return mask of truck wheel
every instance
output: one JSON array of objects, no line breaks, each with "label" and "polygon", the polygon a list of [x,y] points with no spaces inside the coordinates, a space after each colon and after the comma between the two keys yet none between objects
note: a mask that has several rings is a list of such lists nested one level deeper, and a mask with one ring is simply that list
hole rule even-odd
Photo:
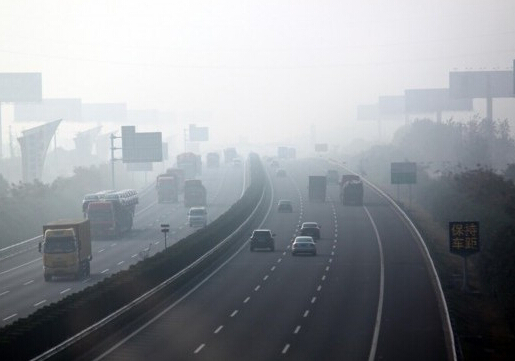
[{"label": "truck wheel", "polygon": [[51,275],[44,274],[44,278],[45,282],[47,282],[51,281],[52,277]]}]

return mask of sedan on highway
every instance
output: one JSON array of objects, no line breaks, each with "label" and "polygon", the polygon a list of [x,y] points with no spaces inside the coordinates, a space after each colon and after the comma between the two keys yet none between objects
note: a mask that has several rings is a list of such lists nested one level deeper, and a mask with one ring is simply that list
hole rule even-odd
[{"label": "sedan on highway", "polygon": [[320,229],[321,227],[315,222],[303,222],[301,226],[300,232],[300,236],[308,236],[313,237],[314,241],[320,239]]},{"label": "sedan on highway", "polygon": [[279,200],[278,203],[277,211],[281,213],[292,213],[293,210],[292,203],[290,200]]},{"label": "sedan on highway", "polygon": [[257,229],[253,231],[253,232],[250,238],[250,251],[254,251],[256,249],[269,249],[273,252],[275,249],[275,241],[274,239],[275,235],[270,230],[266,229]]},{"label": "sedan on highway", "polygon": [[317,252],[316,249],[316,245],[312,237],[308,236],[299,236],[294,239],[294,240],[292,244],[291,251],[293,256],[294,256],[301,253],[312,254],[310,255],[316,256]]}]

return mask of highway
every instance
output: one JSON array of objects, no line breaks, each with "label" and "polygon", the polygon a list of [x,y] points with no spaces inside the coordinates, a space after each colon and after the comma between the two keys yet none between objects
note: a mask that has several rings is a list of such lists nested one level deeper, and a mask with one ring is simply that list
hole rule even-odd
[{"label": "highway", "polygon": [[[144,254],[152,255],[164,249],[164,239],[159,227],[163,223],[171,224],[167,242],[168,246],[196,230],[187,224],[187,210],[181,202],[173,204],[158,204],[154,187],[149,186],[140,195],[140,201],[136,208],[133,230],[119,239],[93,240],[92,245],[93,259],[91,265],[91,277],[80,281],[58,279],[51,282],[44,282],[41,257],[36,247],[0,260],[0,327],[8,324],[21,317],[27,316],[35,310],[89,286],[141,260]],[[216,168],[204,168],[201,178],[207,190],[208,219],[213,220],[228,209],[241,195],[246,183],[243,178],[244,168],[231,166]]]},{"label": "highway", "polygon": [[[365,189],[364,206],[344,206],[338,201],[338,185],[328,185],[328,197],[325,203],[310,203],[307,199],[307,175],[324,175],[327,169],[336,167],[319,158],[295,161],[281,161],[281,166],[287,170],[288,177],[276,177],[274,168],[267,165],[272,181],[274,206],[279,199],[291,199],[294,207],[293,213],[277,213],[275,205],[260,227],[271,229],[276,235],[276,252],[250,252],[247,245],[187,293],[171,300],[168,308],[150,322],[121,331],[116,344],[101,345],[102,350],[85,355],[83,359],[114,360],[326,360],[452,360],[452,354],[446,346],[444,331],[446,323],[439,308],[437,295],[421,249],[409,228],[388,202],[369,187]],[[317,221],[321,227],[321,238],[317,243],[318,255],[292,257],[289,244],[304,221]]]}]

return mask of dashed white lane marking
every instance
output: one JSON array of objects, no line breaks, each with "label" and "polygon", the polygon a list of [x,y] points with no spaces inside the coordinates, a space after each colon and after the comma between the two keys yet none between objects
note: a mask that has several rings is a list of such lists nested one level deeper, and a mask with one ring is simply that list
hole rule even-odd
[{"label": "dashed white lane marking", "polygon": [[234,310],[230,316],[231,318],[235,316],[239,311],[238,310]]},{"label": "dashed white lane marking", "polygon": [[333,259],[331,258],[327,261],[330,263],[332,263]]},{"label": "dashed white lane marking", "polygon": [[117,263],[117,265],[121,265],[126,261],[121,261]]},{"label": "dashed white lane marking", "polygon": [[295,329],[293,333],[296,334],[298,334],[299,330],[300,332],[301,327],[299,324]]},{"label": "dashed white lane marking", "polygon": [[279,258],[277,261],[279,264],[282,260],[282,258]]},{"label": "dashed white lane marking", "polygon": [[272,266],[271,269],[272,272],[275,270],[276,266]]},{"label": "dashed white lane marking", "polygon": [[286,252],[283,252],[283,256],[286,255]]},{"label": "dashed white lane marking", "polygon": [[45,300],[41,300],[43,301],[38,302],[33,305],[35,307],[37,307],[45,303],[47,301]]},{"label": "dashed white lane marking", "polygon": [[254,290],[254,291],[258,291],[260,289],[260,285],[257,285]]},{"label": "dashed white lane marking", "polygon": [[2,296],[10,292],[11,291],[7,290],[1,293],[0,292],[0,296]]},{"label": "dashed white lane marking", "polygon": [[6,321],[17,316],[19,314],[15,313],[3,319],[3,321]]},{"label": "dashed white lane marking", "polygon": [[328,265],[326,268],[326,271],[329,271],[330,267]]},{"label": "dashed white lane marking", "polygon": [[267,280],[269,276],[267,275],[266,274],[263,278],[263,281],[266,281]]},{"label": "dashed white lane marking", "polygon": [[334,251],[332,251],[331,254],[331,256],[334,256]]},{"label": "dashed white lane marking", "polygon": [[326,275],[323,275],[322,277],[322,281],[325,281],[326,277]]},{"label": "dashed white lane marking", "polygon": [[312,305],[314,303],[315,303],[317,298],[315,297],[314,296],[311,300]]},{"label": "dashed white lane marking", "polygon": [[243,302],[243,303],[247,303],[250,299],[250,297],[247,297]]},{"label": "dashed white lane marking", "polygon": [[205,344],[201,344],[196,350],[195,348],[194,354],[198,354],[205,346]]},{"label": "dashed white lane marking", "polygon": [[117,244],[118,243],[115,243],[111,244],[111,247],[115,247]]},{"label": "dashed white lane marking", "polygon": [[98,250],[98,253],[101,253],[105,251],[105,249],[102,249]]},{"label": "dashed white lane marking", "polygon": [[158,245],[159,245],[161,241],[158,241],[153,244]]},{"label": "dashed white lane marking", "polygon": [[59,293],[62,294],[66,293],[72,290],[71,289],[71,288],[68,288],[63,290]]},{"label": "dashed white lane marking", "polygon": [[223,328],[225,326],[221,325],[214,331],[214,334],[218,334]]},{"label": "dashed white lane marking", "polygon": [[106,269],[102,271],[101,274],[103,274],[109,271],[109,269]]},{"label": "dashed white lane marking", "polygon": [[317,288],[317,291],[320,292],[322,288],[322,287],[320,284]]},{"label": "dashed white lane marking", "polygon": [[288,351],[290,347],[290,344],[286,344],[282,351],[282,354],[286,354]]},{"label": "dashed white lane marking", "polygon": [[138,256],[138,254],[134,254],[130,257],[133,258],[134,258]]},{"label": "dashed white lane marking", "polygon": [[86,283],[90,281],[91,279],[92,278],[88,278],[84,280],[83,279],[82,283]]},{"label": "dashed white lane marking", "polygon": [[23,284],[25,286],[30,284],[34,282],[34,280],[30,280],[26,282]]},{"label": "dashed white lane marking", "polygon": [[337,248],[336,247],[336,245],[333,245],[333,249]]}]

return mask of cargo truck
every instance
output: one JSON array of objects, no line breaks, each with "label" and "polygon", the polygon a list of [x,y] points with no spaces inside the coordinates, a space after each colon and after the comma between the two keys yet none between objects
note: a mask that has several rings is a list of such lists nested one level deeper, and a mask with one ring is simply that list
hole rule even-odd
[{"label": "cargo truck", "polygon": [[309,183],[308,187],[309,193],[309,201],[312,202],[317,201],[321,202],[325,202],[326,195],[326,191],[327,183],[326,176],[309,176]]},{"label": "cargo truck", "polygon": [[61,220],[49,223],[43,226],[43,241],[39,243],[39,251],[43,254],[43,260],[44,278],[46,282],[51,281],[53,276],[73,276],[76,280],[90,275],[90,262],[92,258],[91,245],[90,222],[87,218],[80,220]]},{"label": "cargo truck", "polygon": [[206,189],[202,184],[201,180],[195,179],[189,179],[185,181],[184,188],[184,206],[186,207],[203,206],[207,206],[206,197]]},{"label": "cargo truck", "polygon": [[102,201],[92,202],[88,204],[86,215],[91,223],[91,232],[93,237],[103,238],[106,237],[120,237],[122,233],[131,230],[133,223],[133,219],[135,212],[135,207],[138,202],[137,191],[128,189],[120,191],[108,193],[103,197]]},{"label": "cargo truck", "polygon": [[156,183],[156,189],[157,193],[158,203],[173,202],[178,202],[178,198],[179,188],[178,178],[174,175],[165,173],[157,176]]},{"label": "cargo truck", "polygon": [[177,155],[177,168],[184,170],[184,175],[186,179],[192,179],[201,174],[201,164],[200,157],[191,152],[185,152]]},{"label": "cargo truck", "polygon": [[233,162],[234,159],[238,157],[238,155],[236,149],[231,147],[232,148],[228,148],[224,149],[224,159],[225,163],[229,163]]},{"label": "cargo truck", "polygon": [[347,181],[340,185],[340,199],[343,205],[347,205],[351,204],[356,205],[363,205],[363,184],[361,180],[352,179]]},{"label": "cargo truck", "polygon": [[169,168],[166,170],[166,174],[173,176],[177,179],[178,189],[179,193],[182,193],[184,188],[184,182],[185,178],[183,169],[175,168]]}]

